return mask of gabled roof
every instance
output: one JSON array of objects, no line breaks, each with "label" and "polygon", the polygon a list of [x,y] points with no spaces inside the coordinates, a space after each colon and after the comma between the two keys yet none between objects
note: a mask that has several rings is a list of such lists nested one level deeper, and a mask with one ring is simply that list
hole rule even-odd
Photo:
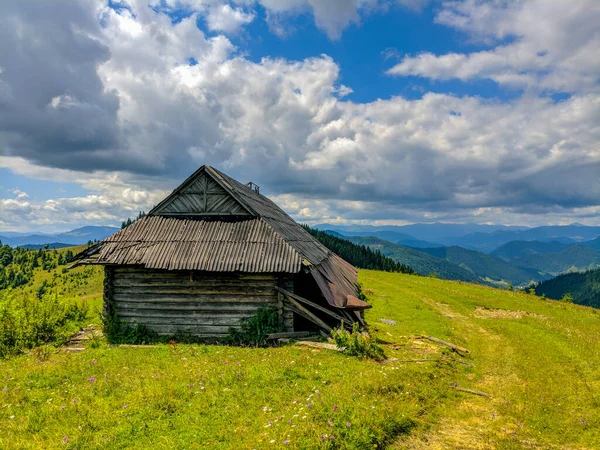
[{"label": "gabled roof", "polygon": [[202,166],[145,216],[79,255],[82,264],[139,265],[152,269],[239,272],[299,273],[303,268],[311,273],[329,304],[339,308],[361,309],[369,305],[355,298],[357,294],[357,272],[354,267],[334,254],[297,223],[270,199],[210,166]]},{"label": "gabled roof", "polygon": [[[212,167],[205,164],[187,179],[167,197],[151,210],[148,215],[183,216],[233,215],[250,216],[262,219],[294,249],[308,265],[319,265],[332,252],[313,237],[272,201],[267,197],[256,192],[245,185]],[[192,208],[199,203],[210,205],[203,195],[193,188],[199,183],[205,183],[208,188],[206,197],[211,198],[210,192],[215,192],[212,197],[221,199],[223,208],[220,212],[216,210],[202,212]],[[174,211],[169,206],[179,201],[186,210]],[[217,194],[218,190],[213,186],[217,184],[224,194]],[[222,199],[225,193],[230,197],[228,202]],[[231,211],[243,211],[236,214]],[[195,201],[194,196],[198,197]]]}]

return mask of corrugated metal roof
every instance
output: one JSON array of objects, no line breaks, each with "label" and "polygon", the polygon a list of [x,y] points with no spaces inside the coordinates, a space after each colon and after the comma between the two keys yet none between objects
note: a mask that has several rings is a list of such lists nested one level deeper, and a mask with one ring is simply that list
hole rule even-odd
[{"label": "corrugated metal roof", "polygon": [[302,258],[295,249],[283,240],[265,221],[256,218],[247,220],[227,221],[196,218],[188,218],[153,216],[146,216],[104,240],[94,261],[98,264],[141,265],[147,268],[174,270],[184,270],[297,273],[301,268]]}]

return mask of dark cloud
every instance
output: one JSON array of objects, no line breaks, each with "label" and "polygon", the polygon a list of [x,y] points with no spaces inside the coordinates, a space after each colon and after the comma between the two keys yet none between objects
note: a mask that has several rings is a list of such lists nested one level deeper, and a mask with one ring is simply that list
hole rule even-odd
[{"label": "dark cloud", "polygon": [[119,103],[117,93],[106,89],[97,72],[98,66],[111,58],[110,49],[98,40],[100,29],[94,10],[84,3],[61,0],[56,2],[10,1],[2,3],[0,20],[0,128],[1,150],[3,154],[22,156],[43,165],[83,169],[92,162],[102,164],[102,152],[118,146],[119,129],[116,122]]}]

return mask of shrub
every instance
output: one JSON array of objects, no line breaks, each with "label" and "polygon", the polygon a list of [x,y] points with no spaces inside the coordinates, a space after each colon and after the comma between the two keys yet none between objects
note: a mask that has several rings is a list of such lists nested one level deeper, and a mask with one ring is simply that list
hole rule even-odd
[{"label": "shrub", "polygon": [[259,309],[255,315],[251,317],[242,320],[240,330],[230,328],[229,332],[231,341],[244,345],[253,345],[258,346],[266,344],[266,339],[269,334],[282,331],[282,327],[279,322],[277,309],[273,307]]},{"label": "shrub", "polygon": [[573,298],[571,294],[569,293],[565,293],[567,294],[564,294],[560,301],[566,303],[573,303]]},{"label": "shrub", "polygon": [[383,348],[374,342],[368,332],[359,330],[359,324],[355,322],[351,332],[344,328],[343,321],[340,327],[332,330],[331,335],[338,348],[343,349],[343,353],[350,356],[357,356],[363,358],[368,358],[380,361],[386,358]]},{"label": "shrub", "polygon": [[30,297],[14,295],[10,289],[0,294],[0,357],[48,344],[61,345],[67,341],[70,335],[78,329],[87,316],[88,309],[86,303],[73,298],[64,298],[57,295],[45,295],[40,299]]},{"label": "shrub", "polygon": [[150,329],[145,325],[136,323],[131,325],[119,319],[115,310],[109,314],[102,313],[101,316],[103,333],[110,344],[128,344],[137,345],[148,344],[161,341],[159,335],[154,331]]}]

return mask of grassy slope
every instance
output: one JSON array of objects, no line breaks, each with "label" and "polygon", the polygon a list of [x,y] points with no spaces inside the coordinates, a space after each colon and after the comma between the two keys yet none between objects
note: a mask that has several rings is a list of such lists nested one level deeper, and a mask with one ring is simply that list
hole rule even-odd
[{"label": "grassy slope", "polygon": [[[367,312],[374,334],[395,345],[385,345],[388,356],[399,359],[389,364],[362,361],[327,350],[295,348],[257,349],[188,345],[164,345],[153,348],[102,347],[78,353],[52,355],[47,361],[36,361],[33,356],[22,356],[0,361],[0,448],[283,448],[286,440],[289,448],[385,448],[598,448],[600,441],[600,357],[596,348],[600,337],[600,311],[538,299],[524,294],[435,279],[362,270],[359,277],[375,308]],[[437,336],[471,349],[470,357],[463,359],[432,343],[409,337],[422,334]],[[448,383],[492,393],[492,400],[449,389]],[[379,318],[394,319],[398,325],[384,325]],[[412,359],[437,360],[425,363],[401,362]],[[474,366],[459,364],[456,359]]]}]

